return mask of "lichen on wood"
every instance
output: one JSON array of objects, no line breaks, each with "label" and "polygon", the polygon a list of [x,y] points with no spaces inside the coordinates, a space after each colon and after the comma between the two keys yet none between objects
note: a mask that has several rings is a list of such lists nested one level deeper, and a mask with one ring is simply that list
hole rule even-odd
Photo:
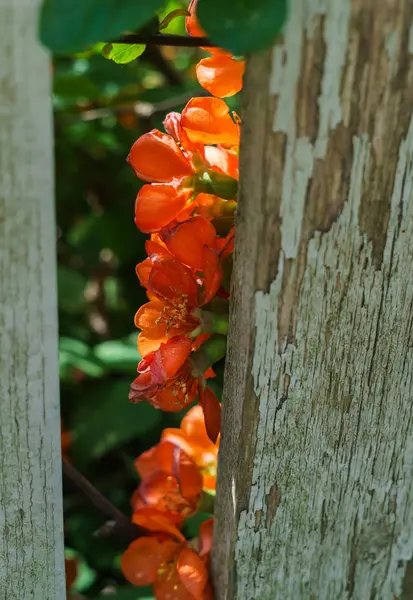
[{"label": "lichen on wood", "polygon": [[60,449],[60,427],[57,342],[56,259],[52,158],[53,146],[50,74],[50,60],[36,38],[36,25],[39,2],[22,2],[18,0],[2,0],[0,6],[0,352],[0,600],[63,600],[65,593]]},{"label": "lichen on wood", "polygon": [[217,501],[214,572],[218,599],[258,600],[390,600],[401,597],[406,564],[413,556],[413,333],[413,106],[412,3],[407,0],[389,0],[379,4],[366,0],[292,0],[286,32],[271,54],[251,58],[247,68],[241,160],[241,188],[235,261]]}]

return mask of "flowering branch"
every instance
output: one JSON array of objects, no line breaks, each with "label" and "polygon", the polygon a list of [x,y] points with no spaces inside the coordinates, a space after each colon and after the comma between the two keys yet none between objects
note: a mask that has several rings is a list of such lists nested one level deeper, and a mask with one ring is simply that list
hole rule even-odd
[{"label": "flowering branch", "polygon": [[[165,428],[159,443],[139,456],[134,463],[141,480],[131,499],[133,511],[132,521],[147,532],[128,547],[121,559],[122,572],[129,582],[137,586],[152,584],[155,598],[202,599],[212,598],[211,583],[208,579],[209,556],[212,545],[213,517],[201,523],[198,538],[188,540],[185,536],[185,519],[202,510],[211,511],[216,482],[217,454],[221,428],[221,404],[208,380],[215,376],[214,365],[225,357],[228,326],[229,279],[234,248],[234,215],[238,190],[238,157],[241,123],[221,97],[232,96],[241,89],[244,64],[198,36],[202,31],[196,19],[196,0],[191,0],[185,25],[190,38],[178,36],[155,36],[156,40],[163,39],[211,47],[211,57],[201,60],[196,67],[197,80],[212,96],[191,98],[181,113],[170,112],[164,120],[165,133],[155,129],[140,136],[133,145],[127,159],[137,176],[146,183],[139,190],[135,205],[135,223],[142,232],[152,234],[146,243],[147,258],[136,266],[136,273],[150,300],[135,313],[135,325],[139,330],[138,349],[142,358],[137,367],[138,375],[131,384],[129,398],[133,402],[147,401],[156,408],[169,412],[177,412],[198,401],[186,414],[179,429]],[[218,231],[215,223],[230,216],[230,221],[226,231]],[[126,36],[127,42],[137,42],[136,36]]]}]

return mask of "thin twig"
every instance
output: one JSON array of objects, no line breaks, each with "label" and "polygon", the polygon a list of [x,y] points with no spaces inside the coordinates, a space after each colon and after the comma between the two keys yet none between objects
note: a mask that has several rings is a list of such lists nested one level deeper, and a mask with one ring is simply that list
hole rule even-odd
[{"label": "thin twig", "polygon": [[62,459],[62,463],[63,475],[83,494],[86,499],[106,517],[114,521],[116,525],[112,528],[111,533],[117,533],[131,540],[136,539],[140,533],[140,528],[134,524],[116,507],[96,488],[70,463],[66,459]]},{"label": "thin twig", "polygon": [[167,46],[186,47],[216,47],[216,44],[204,37],[164,34],[159,34],[148,36],[137,34],[130,34],[113,41],[111,43],[136,44],[161,45]]},{"label": "thin twig", "polygon": [[[89,109],[81,111],[81,118],[86,121],[94,120],[108,117],[117,114],[117,115],[133,113],[138,117],[145,119],[150,119],[153,115],[169,111],[181,105],[185,104],[194,96],[194,92],[188,92],[154,103],[144,102],[140,101],[132,103],[127,103]],[[196,96],[205,96],[209,93],[202,89],[196,92]]]}]

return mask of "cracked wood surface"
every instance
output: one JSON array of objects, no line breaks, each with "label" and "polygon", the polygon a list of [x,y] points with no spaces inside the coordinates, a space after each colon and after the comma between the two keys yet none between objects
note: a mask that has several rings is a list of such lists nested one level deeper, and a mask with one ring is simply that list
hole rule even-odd
[{"label": "cracked wood surface", "polygon": [[52,118],[49,59],[36,39],[38,1],[2,0],[0,4],[0,600],[63,600],[65,596],[60,448],[60,427],[58,379],[55,235],[52,158]]},{"label": "cracked wood surface", "polygon": [[237,231],[216,510],[213,570],[218,600],[385,600],[412,598],[411,573],[406,567],[413,555],[413,234],[413,3],[409,0],[291,0],[290,16],[282,40],[269,52],[249,59],[245,83],[241,161],[241,184]]}]

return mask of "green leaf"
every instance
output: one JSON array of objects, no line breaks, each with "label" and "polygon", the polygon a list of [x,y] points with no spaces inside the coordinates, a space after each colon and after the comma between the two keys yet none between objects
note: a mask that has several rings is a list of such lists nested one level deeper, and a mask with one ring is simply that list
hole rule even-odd
[{"label": "green leaf", "polygon": [[73,52],[81,50],[103,40],[107,41],[118,38],[124,31],[134,31],[145,25],[154,17],[154,13],[163,5],[165,0],[44,0],[40,14],[39,31],[41,42],[54,52]]},{"label": "green leaf", "polygon": [[128,401],[128,395],[131,379],[123,379],[109,380],[105,378],[85,392],[84,402],[80,402],[76,409],[71,413],[68,424],[73,436],[71,455],[76,464],[83,465],[106,454],[113,449],[118,447],[133,439],[150,432],[161,421],[162,413],[145,402],[133,404]]},{"label": "green leaf", "polygon": [[221,0],[199,0],[197,7],[197,15],[201,26],[212,40],[218,45],[231,51],[236,55],[242,55],[247,53],[260,51],[270,46],[280,32],[286,19],[288,0],[233,0],[225,2]]},{"label": "green leaf", "polygon": [[141,359],[137,349],[136,338],[136,333],[132,336],[124,340],[112,340],[101,343],[94,348],[94,355],[108,368],[114,370],[133,374],[136,370],[138,364]]},{"label": "green leaf", "polygon": [[59,340],[59,376],[62,381],[73,381],[75,372],[79,371],[90,377],[101,377],[105,372],[103,365],[94,355],[90,347],[82,341],[62,336]]},{"label": "green leaf", "polygon": [[82,312],[82,311],[86,304],[86,300],[84,294],[87,281],[83,275],[76,271],[64,266],[59,266],[57,275],[58,285],[59,308],[67,312],[75,314]]},{"label": "green leaf", "polygon": [[212,516],[212,513],[198,512],[191,517],[187,518],[184,523],[183,534],[189,539],[199,536],[199,531],[201,524]]},{"label": "green leaf", "polygon": [[103,47],[102,51],[102,55],[106,58],[111,60],[118,64],[126,64],[136,59],[144,52],[146,48],[146,44],[134,44],[112,43],[108,43]]}]

